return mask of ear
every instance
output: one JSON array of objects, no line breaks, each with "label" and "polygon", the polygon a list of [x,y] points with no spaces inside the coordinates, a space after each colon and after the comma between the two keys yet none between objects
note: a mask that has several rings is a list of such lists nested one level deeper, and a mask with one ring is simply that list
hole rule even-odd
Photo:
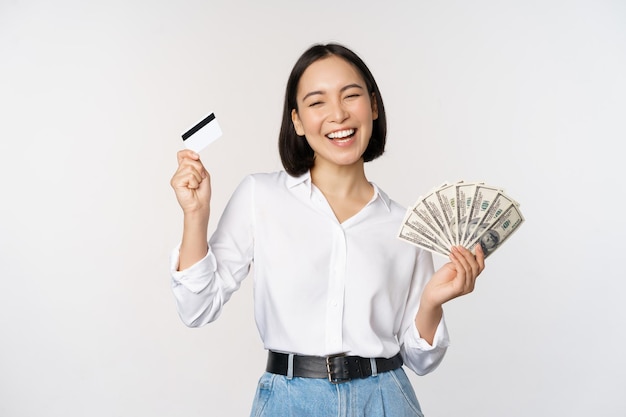
[{"label": "ear", "polygon": [[292,122],[295,130],[298,136],[304,136],[304,130],[296,109],[292,109],[291,116]]},{"label": "ear", "polygon": [[377,101],[375,93],[372,93],[371,96],[372,117],[372,120],[377,120],[378,118],[378,110]]}]

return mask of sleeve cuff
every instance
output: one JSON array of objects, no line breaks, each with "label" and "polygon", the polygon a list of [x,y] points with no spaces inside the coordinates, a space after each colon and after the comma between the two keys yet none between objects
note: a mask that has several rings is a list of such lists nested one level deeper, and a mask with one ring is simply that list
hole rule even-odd
[{"label": "sleeve cuff", "polygon": [[170,255],[170,271],[172,279],[172,285],[175,286],[181,285],[190,291],[197,294],[207,287],[212,280],[217,269],[215,259],[210,247],[205,257],[189,267],[181,271],[178,271],[180,244],[173,249]]},{"label": "sleeve cuff", "polygon": [[416,326],[412,325],[405,335],[404,340],[405,347],[418,349],[424,351],[428,351],[448,347],[450,342],[447,328],[444,317],[442,316],[435,333],[432,345],[422,338]]}]

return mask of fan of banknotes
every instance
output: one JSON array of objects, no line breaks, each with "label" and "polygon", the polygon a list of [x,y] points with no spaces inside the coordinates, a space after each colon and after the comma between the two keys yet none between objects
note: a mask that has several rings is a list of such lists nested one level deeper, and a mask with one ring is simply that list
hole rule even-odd
[{"label": "fan of banknotes", "polygon": [[500,188],[486,185],[484,183],[459,181],[455,183],[444,183],[424,196],[420,196],[414,206],[408,209],[399,233],[398,237],[417,246],[438,254],[448,257],[452,246],[463,246],[474,252],[475,244],[480,244],[486,257],[490,255],[504,243],[520,226],[524,221],[519,205]]}]

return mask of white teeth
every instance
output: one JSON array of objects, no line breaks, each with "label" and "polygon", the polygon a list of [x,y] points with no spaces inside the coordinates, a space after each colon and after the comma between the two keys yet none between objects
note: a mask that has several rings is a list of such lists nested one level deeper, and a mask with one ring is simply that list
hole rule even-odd
[{"label": "white teeth", "polygon": [[348,130],[344,130],[333,132],[328,134],[327,137],[331,139],[338,139],[345,138],[354,134],[354,129],[346,129]]}]

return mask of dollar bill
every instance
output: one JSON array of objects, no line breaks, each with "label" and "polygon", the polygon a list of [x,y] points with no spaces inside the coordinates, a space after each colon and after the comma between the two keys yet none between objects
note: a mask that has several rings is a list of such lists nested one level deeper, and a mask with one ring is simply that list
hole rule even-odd
[{"label": "dollar bill", "polygon": [[498,188],[487,186],[483,184],[480,184],[476,186],[472,200],[472,203],[467,216],[467,220],[465,224],[465,228],[462,239],[460,241],[460,245],[466,245],[472,233],[481,222],[482,218],[500,190]]},{"label": "dollar bill", "polygon": [[405,217],[404,224],[408,226],[421,234],[425,239],[438,246],[449,250],[450,246],[443,236],[443,233],[439,230],[437,228],[436,222],[431,218],[428,211],[422,203],[418,203],[413,209],[409,211]]},{"label": "dollar bill", "polygon": [[467,222],[468,214],[471,207],[477,184],[475,183],[463,183],[456,186],[457,202],[457,236],[456,240],[457,244],[461,243]]},{"label": "dollar bill", "polygon": [[410,242],[415,245],[435,253],[438,253],[445,256],[449,256],[449,250],[441,247],[435,244],[430,240],[426,239],[423,235],[411,227],[405,224],[402,227],[399,234],[399,237],[405,240]]},{"label": "dollar bill", "polygon": [[468,248],[472,248],[473,253],[475,244],[480,244],[486,258],[489,256],[503,244],[519,227],[525,220],[517,205],[513,204],[508,207],[499,217],[497,221],[487,228],[473,241],[469,243]]},{"label": "dollar bill", "polygon": [[420,196],[412,207],[408,209],[398,234],[399,238],[426,250],[448,257],[453,246],[463,246],[473,251],[479,243],[487,257],[492,253],[517,230],[524,220],[517,202],[509,196],[499,187],[489,186],[482,182],[469,182],[459,181],[455,183],[444,183],[430,191],[424,196]]},{"label": "dollar bill", "polygon": [[452,245],[458,245],[458,232],[457,228],[458,224],[457,219],[457,209],[456,205],[457,195],[457,187],[460,183],[457,183],[444,186],[435,192],[444,218],[444,224],[449,240]]},{"label": "dollar bill", "polygon": [[427,210],[434,222],[436,226],[432,226],[438,233],[442,239],[446,242],[448,247],[452,246],[454,241],[447,232],[449,230],[445,220],[443,210],[440,205],[436,191],[433,191],[425,196],[422,200],[421,203]]},{"label": "dollar bill", "polygon": [[482,218],[478,227],[474,228],[468,238],[468,242],[474,242],[478,236],[480,234],[497,220],[502,213],[512,205],[520,205],[509,197],[505,195],[503,191],[499,191],[491,204]]}]

